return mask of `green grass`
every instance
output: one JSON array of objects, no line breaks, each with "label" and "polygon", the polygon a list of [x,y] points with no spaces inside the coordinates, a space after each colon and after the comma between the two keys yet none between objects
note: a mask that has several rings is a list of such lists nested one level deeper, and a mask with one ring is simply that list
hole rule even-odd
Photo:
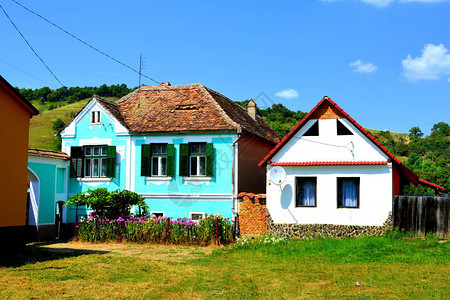
[{"label": "green grass", "polygon": [[[88,102],[92,98],[88,98],[72,104],[60,103],[57,104],[62,106],[48,111],[49,106],[55,103],[49,103],[41,104],[35,101],[32,104],[40,111],[39,115],[33,117],[30,121],[29,144],[29,148],[36,148],[52,150],[61,150],[59,149],[54,149],[54,146],[56,139],[52,128],[53,122],[60,118],[66,123],[70,122],[73,118]],[[105,97],[105,98],[113,101],[117,101],[117,98]]]},{"label": "green grass", "polygon": [[[123,299],[223,298],[240,299],[249,297],[288,299],[328,299],[332,298],[357,299],[448,299],[449,292],[450,248],[448,243],[441,243],[432,238],[425,240],[408,240],[370,237],[357,239],[338,239],[292,240],[286,244],[248,244],[242,247],[230,247],[220,248],[209,255],[197,256],[198,247],[186,250],[186,259],[180,262],[150,257],[149,251],[161,251],[161,245],[150,249],[145,245],[133,245],[126,249],[140,252],[144,257],[120,255],[114,252],[99,253],[83,250],[61,253],[50,253],[42,247],[35,246],[30,249],[34,255],[22,258],[11,267],[0,267],[0,299],[11,298]],[[354,286],[356,281],[361,282],[361,287]],[[174,252],[168,248],[165,252]]]}]

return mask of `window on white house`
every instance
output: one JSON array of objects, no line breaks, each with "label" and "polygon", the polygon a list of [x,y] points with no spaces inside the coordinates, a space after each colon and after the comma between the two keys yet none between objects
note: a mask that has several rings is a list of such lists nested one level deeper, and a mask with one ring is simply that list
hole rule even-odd
[{"label": "window on white house", "polygon": [[303,135],[306,136],[319,136],[319,124],[318,119]]},{"label": "window on white house", "polygon": [[151,144],[151,149],[152,153],[151,160],[152,176],[166,176],[167,174],[167,144]]},{"label": "window on white house", "polygon": [[338,199],[338,208],[359,208],[359,200],[360,178],[358,177],[337,177]]},{"label": "window on white house", "polygon": [[91,123],[94,124],[99,124],[100,122],[100,111],[92,111],[91,114]]},{"label": "window on white house", "polygon": [[336,119],[337,123],[337,135],[353,135],[353,134],[340,120]]},{"label": "window on white house", "polygon": [[296,207],[316,207],[316,197],[317,177],[296,177]]},{"label": "window on white house", "polygon": [[191,143],[189,144],[190,148],[190,176],[206,176],[206,143]]},{"label": "window on white house", "polygon": [[107,146],[84,146],[84,177],[106,177],[107,165]]}]

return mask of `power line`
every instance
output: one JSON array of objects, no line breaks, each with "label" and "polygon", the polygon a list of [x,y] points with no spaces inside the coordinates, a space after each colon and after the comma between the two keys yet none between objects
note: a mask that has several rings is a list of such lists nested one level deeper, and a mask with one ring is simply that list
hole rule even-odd
[{"label": "power line", "polygon": [[4,61],[0,59],[0,62],[23,73],[28,75],[38,80],[46,83],[54,87],[56,87],[55,85],[49,82],[44,80],[29,73]]},{"label": "power line", "polygon": [[44,65],[47,69],[53,76],[61,85],[62,86],[64,86],[61,82],[51,70],[48,66],[43,60],[37,53],[30,44],[18,28],[1,5],[0,6],[0,7],[8,19],[21,36],[32,51]]},{"label": "power line", "polygon": [[37,16],[70,36],[75,39],[87,46],[106,57],[107,57],[116,62],[129,69],[138,74],[140,74],[144,77],[158,84],[160,83],[160,82],[150,77],[140,73],[139,71],[126,64],[111,56],[79,38],[46,18],[37,13],[14,0],[10,0],[12,1],[23,8],[24,9]]}]

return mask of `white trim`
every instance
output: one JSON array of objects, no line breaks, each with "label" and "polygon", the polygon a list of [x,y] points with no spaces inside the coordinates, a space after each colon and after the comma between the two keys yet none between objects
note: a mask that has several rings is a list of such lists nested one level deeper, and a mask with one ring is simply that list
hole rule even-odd
[{"label": "white trim", "polygon": [[150,183],[154,184],[159,185],[166,183],[169,186],[172,179],[172,177],[160,176],[156,177],[156,176],[154,177],[147,177],[145,178],[146,184],[147,185],[151,184]]},{"label": "white trim", "polygon": [[138,193],[142,196],[148,200],[166,200],[181,199],[185,200],[204,201],[231,201],[230,196],[232,194],[197,194],[199,195],[184,193]]},{"label": "white trim", "polygon": [[85,177],[81,178],[75,178],[79,181],[84,182],[110,182],[111,180],[111,178],[103,177]]}]

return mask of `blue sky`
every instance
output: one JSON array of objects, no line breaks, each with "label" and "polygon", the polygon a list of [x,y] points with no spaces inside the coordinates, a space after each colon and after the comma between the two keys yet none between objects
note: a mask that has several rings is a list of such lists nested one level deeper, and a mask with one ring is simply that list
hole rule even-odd
[{"label": "blue sky", "polygon": [[[40,14],[85,41],[123,62],[137,69],[140,53],[144,58],[144,74],[162,82],[168,81],[174,84],[202,83],[234,100],[255,99],[261,107],[280,102],[292,110],[308,111],[327,94],[364,127],[406,133],[412,126],[418,126],[427,134],[434,123],[441,121],[450,122],[450,1],[417,0],[263,1],[92,1],[48,1],[16,0],[22,4]],[[10,0],[0,3],[23,34],[64,85],[69,86],[93,86],[125,83],[130,87],[138,86],[138,75],[87,47],[28,12]],[[0,49],[0,74],[14,86],[36,88],[47,86],[54,88],[61,87],[29,49],[4,14],[0,10],[0,35],[2,42]],[[145,84],[154,85],[153,81],[142,79]]]}]

